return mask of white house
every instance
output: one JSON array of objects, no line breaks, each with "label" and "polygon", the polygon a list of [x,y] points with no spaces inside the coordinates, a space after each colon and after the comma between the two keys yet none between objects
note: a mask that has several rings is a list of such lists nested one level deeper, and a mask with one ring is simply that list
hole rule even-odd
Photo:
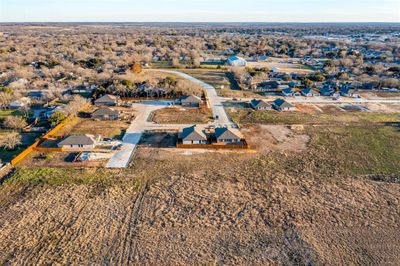
[{"label": "white house", "polygon": [[67,137],[59,143],[56,145],[60,148],[67,149],[65,150],[72,149],[70,150],[77,149],[85,149],[90,150],[95,148],[101,137],[99,136],[96,137],[92,135],[87,134],[83,135],[71,135]]}]

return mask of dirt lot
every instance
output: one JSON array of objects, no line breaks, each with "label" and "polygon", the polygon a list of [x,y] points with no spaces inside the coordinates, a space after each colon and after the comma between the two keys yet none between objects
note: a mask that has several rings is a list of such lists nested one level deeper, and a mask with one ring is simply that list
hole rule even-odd
[{"label": "dirt lot", "polygon": [[79,153],[57,152],[42,153],[40,152],[33,152],[26,158],[22,161],[21,166],[30,167],[89,167],[104,167],[108,160],[102,160],[90,161],[82,162],[74,161],[78,154]]},{"label": "dirt lot", "polygon": [[207,123],[212,120],[212,113],[210,109],[204,108],[191,108],[176,106],[168,108],[161,109],[156,111],[151,114],[151,121],[155,122],[159,124],[174,124]]},{"label": "dirt lot", "polygon": [[291,127],[279,125],[247,125],[242,128],[242,131],[246,139],[250,146],[258,150],[259,152],[264,153],[273,151],[290,152],[300,152],[305,150],[310,139],[308,135],[304,133],[303,126],[293,126]]}]

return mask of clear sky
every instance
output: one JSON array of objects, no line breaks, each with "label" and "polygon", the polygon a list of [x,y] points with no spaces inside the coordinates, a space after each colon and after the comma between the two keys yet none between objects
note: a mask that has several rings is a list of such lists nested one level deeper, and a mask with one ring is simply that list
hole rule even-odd
[{"label": "clear sky", "polygon": [[299,22],[400,22],[400,0],[0,0],[0,22],[7,22],[172,22]]}]

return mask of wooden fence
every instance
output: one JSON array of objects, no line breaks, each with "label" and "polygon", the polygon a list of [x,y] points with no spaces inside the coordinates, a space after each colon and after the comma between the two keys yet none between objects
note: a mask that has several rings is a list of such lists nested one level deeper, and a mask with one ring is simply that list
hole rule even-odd
[{"label": "wooden fence", "polygon": [[[56,137],[54,135],[59,132],[62,128],[72,121],[75,117],[75,115],[71,115],[59,124],[50,130],[43,136],[42,135],[41,139],[35,142],[11,160],[10,165],[14,166],[17,164],[32,152],[35,150],[40,149],[47,149],[45,150],[52,149],[59,149],[57,148],[42,148],[38,147],[43,140],[48,139],[53,139]],[[90,105],[90,103],[86,103],[81,109],[80,111],[87,109]]]},{"label": "wooden fence", "polygon": [[213,149],[217,150],[224,149],[231,150],[242,149],[240,150],[246,149],[250,149],[250,147],[247,142],[244,141],[242,144],[186,144],[178,143],[176,144],[177,148],[188,149]]},{"label": "wooden fence", "polygon": [[55,148],[39,147],[34,147],[33,149],[34,151],[43,152],[61,152],[64,150],[61,148]]},{"label": "wooden fence", "polygon": [[38,140],[28,147],[14,158],[13,158],[10,163],[13,167],[14,166],[22,160],[34,150],[41,142],[41,140]]}]

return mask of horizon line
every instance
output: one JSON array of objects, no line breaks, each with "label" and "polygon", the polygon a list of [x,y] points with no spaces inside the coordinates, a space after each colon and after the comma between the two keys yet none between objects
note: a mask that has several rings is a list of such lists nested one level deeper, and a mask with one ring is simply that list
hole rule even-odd
[{"label": "horizon line", "polygon": [[391,24],[400,24],[400,21],[283,21],[224,21],[0,21],[0,24],[15,23],[15,24],[34,23],[185,23],[189,24],[202,23],[229,24],[242,24],[259,23],[264,24],[262,23],[281,24],[318,24],[341,24],[345,23],[347,24],[368,23]]}]

